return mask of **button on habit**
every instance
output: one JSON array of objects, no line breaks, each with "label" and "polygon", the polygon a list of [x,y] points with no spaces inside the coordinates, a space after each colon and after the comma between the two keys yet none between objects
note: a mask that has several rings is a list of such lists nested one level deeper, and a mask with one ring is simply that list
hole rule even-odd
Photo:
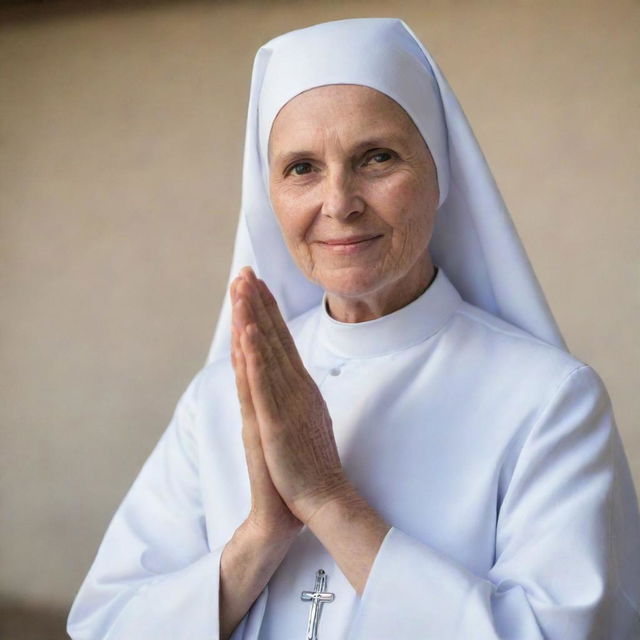
[{"label": "button on habit", "polygon": [[341,372],[341,369],[337,367],[332,367],[329,372],[331,376],[339,376]]}]

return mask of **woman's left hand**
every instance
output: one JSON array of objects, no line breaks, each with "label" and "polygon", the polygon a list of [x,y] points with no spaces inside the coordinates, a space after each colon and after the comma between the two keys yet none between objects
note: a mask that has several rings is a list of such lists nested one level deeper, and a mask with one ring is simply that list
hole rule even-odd
[{"label": "woman's left hand", "polygon": [[250,268],[243,268],[236,286],[236,296],[244,300],[248,309],[245,326],[240,328],[240,343],[246,363],[251,395],[257,416],[264,455],[273,483],[292,513],[306,524],[321,507],[348,492],[350,485],[342,469],[333,433],[332,424],[326,405],[318,388],[304,366],[275,300],[264,282],[258,279]]}]

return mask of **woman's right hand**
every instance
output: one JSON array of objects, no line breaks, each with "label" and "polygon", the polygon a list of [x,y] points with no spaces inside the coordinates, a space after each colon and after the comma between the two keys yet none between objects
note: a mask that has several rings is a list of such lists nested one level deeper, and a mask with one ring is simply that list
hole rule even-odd
[{"label": "woman's right hand", "polygon": [[240,344],[240,338],[249,321],[249,315],[245,301],[236,296],[236,289],[242,275],[232,282],[230,290],[232,305],[232,335],[231,358],[235,374],[236,385],[243,421],[242,436],[249,477],[251,493],[251,511],[242,526],[246,534],[261,541],[282,542],[293,540],[304,524],[294,516],[280,496],[273,483],[266,464],[261,443],[259,427],[251,396],[247,375],[246,363]]},{"label": "woman's right hand", "polygon": [[290,511],[278,493],[271,479],[262,450],[259,428],[247,378],[246,362],[240,344],[240,339],[247,326],[248,316],[245,301],[240,301],[236,295],[237,278],[232,284],[230,292],[232,304],[232,342],[231,356],[242,417],[242,436],[249,476],[251,495],[251,508],[249,514],[226,545],[221,555],[219,585],[219,636],[221,640],[228,640],[242,618],[267,584],[287,553],[293,540],[303,525]]}]

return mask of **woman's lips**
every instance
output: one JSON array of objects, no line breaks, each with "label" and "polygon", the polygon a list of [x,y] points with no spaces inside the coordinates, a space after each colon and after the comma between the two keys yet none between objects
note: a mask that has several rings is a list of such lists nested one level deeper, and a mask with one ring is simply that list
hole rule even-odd
[{"label": "woman's lips", "polygon": [[345,254],[350,254],[365,250],[374,243],[374,242],[382,237],[382,235],[371,234],[369,235],[363,235],[344,238],[333,239],[319,242],[322,247],[334,253]]}]

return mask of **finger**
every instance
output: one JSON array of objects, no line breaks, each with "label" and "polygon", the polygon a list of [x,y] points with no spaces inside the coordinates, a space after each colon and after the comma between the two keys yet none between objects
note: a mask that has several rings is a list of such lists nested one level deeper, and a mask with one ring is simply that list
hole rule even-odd
[{"label": "finger", "polygon": [[262,304],[266,312],[270,318],[276,334],[284,348],[295,364],[302,365],[302,361],[294,340],[284,319],[281,313],[275,298],[264,281],[256,278],[256,282]]},{"label": "finger", "polygon": [[239,282],[242,280],[237,276],[232,282],[229,288],[229,292],[231,301],[231,310],[232,326],[239,326],[238,316],[238,312],[237,303],[239,299],[238,288]]},{"label": "finger", "polygon": [[236,346],[236,342],[234,339],[234,335],[235,329],[232,324],[231,331],[231,345],[230,354],[232,367],[235,371],[237,366],[236,351],[237,347]]},{"label": "finger", "polygon": [[233,305],[232,314],[232,325],[237,328],[239,332],[245,330],[248,325],[256,322],[256,316],[255,311],[248,295],[244,292],[242,282],[236,290],[236,299]]},{"label": "finger", "polygon": [[287,396],[292,391],[285,376],[283,376],[281,369],[265,347],[265,341],[256,324],[250,324],[241,336],[241,345],[246,364],[247,379],[255,410],[260,422],[265,418],[271,424],[278,415],[279,410]]},{"label": "finger", "polygon": [[236,304],[237,296],[236,290],[237,284],[237,278],[232,281],[232,282],[229,288],[229,293],[231,301],[231,362],[235,372],[235,370],[237,365],[236,358],[240,345],[238,337],[235,333],[236,332],[237,316]]},{"label": "finger", "polygon": [[[250,390],[247,374],[246,362],[242,353],[242,349],[238,347],[238,352],[236,372],[236,385],[242,416],[242,439],[253,496],[260,486],[267,481],[268,473],[263,451],[259,426]],[[236,332],[236,340],[240,340],[240,336]]]},{"label": "finger", "polygon": [[236,276],[231,282],[229,288],[229,292],[232,305],[232,308],[238,296],[238,291],[237,293],[239,283],[244,279],[240,276]]},{"label": "finger", "polygon": [[[256,325],[259,332],[259,339],[254,343],[249,343],[252,349],[259,352],[262,358],[269,366],[270,370],[288,374],[293,371],[291,361],[273,333],[274,328],[261,304],[258,291],[255,284],[243,279],[238,283],[236,304],[239,308],[236,316],[237,326],[246,330],[250,324]],[[242,306],[242,314],[240,308]]]},{"label": "finger", "polygon": [[[281,327],[284,323],[275,299],[264,282],[258,279],[253,270],[247,270],[246,275],[246,281],[250,288],[256,311],[260,320],[264,322],[267,327],[280,338]],[[282,324],[277,323],[278,318]]]},{"label": "finger", "polygon": [[264,456],[259,428],[246,374],[246,364],[241,348],[238,348],[238,365],[236,371],[236,386],[241,407],[242,421],[242,439],[252,498],[253,503],[259,503],[265,487],[270,488],[272,484]]},{"label": "finger", "polygon": [[242,323],[244,324],[248,321],[253,321],[255,314],[254,304],[252,300],[254,296],[251,286],[248,279],[248,274],[252,273],[249,267],[244,267],[239,273],[237,277],[232,282],[230,288],[230,292],[232,303],[232,317],[238,313],[235,307],[239,300],[243,299],[247,306],[246,312],[251,318]]},{"label": "finger", "polygon": [[263,281],[257,279],[253,271],[247,271],[247,280],[252,296],[251,300],[257,323],[267,339],[277,361],[283,366],[296,367],[300,365],[301,361],[293,340],[274,298]]},{"label": "finger", "polygon": [[280,409],[296,390],[296,379],[291,376],[296,373],[291,361],[278,339],[274,339],[274,325],[269,317],[261,300],[256,278],[251,269],[247,268],[242,270],[237,287],[238,305],[242,299],[251,309],[253,317],[245,323],[242,335],[241,347],[247,363],[247,375],[256,412],[260,415],[259,404],[264,415],[273,420],[278,414]]},{"label": "finger", "polygon": [[236,325],[245,328],[250,322],[257,322],[257,311],[255,301],[255,295],[253,292],[251,284],[244,278],[238,278],[234,288],[234,297],[235,295],[234,309],[237,320]]},{"label": "finger", "polygon": [[283,383],[282,378],[283,372],[291,370],[291,364],[282,352],[277,352],[269,338],[269,327],[259,326],[258,315],[255,309],[255,295],[249,295],[250,289],[246,282],[241,282],[238,288],[238,296],[236,304],[236,325],[239,337],[246,333],[250,327],[256,332],[255,339],[246,341],[238,340],[239,348],[243,353],[244,359],[251,352],[254,359],[259,358],[271,375],[271,382],[282,387]]},{"label": "finger", "polygon": [[246,303],[242,298],[238,298],[236,294],[237,290],[236,283],[232,285],[232,294],[235,299],[232,308],[231,345],[232,363],[235,375],[236,387],[243,417],[247,414],[253,412],[253,408],[248,383],[246,369],[246,363],[241,344],[241,334],[247,324],[248,318]]},{"label": "finger", "polygon": [[232,332],[232,338],[235,364],[234,370],[236,381],[236,389],[240,403],[240,407],[243,417],[249,413],[253,413],[253,409],[251,399],[251,395],[247,378],[247,368],[240,344],[240,339],[238,330],[234,328]]},{"label": "finger", "polygon": [[256,304],[260,317],[264,319],[270,330],[277,338],[281,347],[294,364],[298,364],[302,363],[294,341],[280,310],[276,300],[264,280],[258,279],[253,272],[250,272],[249,278],[258,296]]}]

